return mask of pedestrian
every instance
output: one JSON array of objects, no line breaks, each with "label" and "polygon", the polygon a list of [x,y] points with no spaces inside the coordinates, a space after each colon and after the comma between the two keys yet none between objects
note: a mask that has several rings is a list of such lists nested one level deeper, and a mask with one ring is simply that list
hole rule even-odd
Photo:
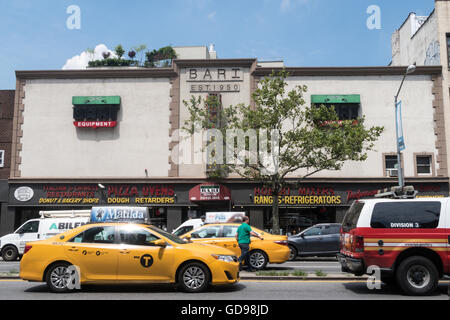
[{"label": "pedestrian", "polygon": [[236,240],[241,250],[241,255],[238,260],[240,265],[239,267],[241,271],[241,264],[243,260],[249,272],[255,271],[250,265],[248,257],[249,250],[251,241],[250,236],[254,236],[262,240],[264,240],[258,233],[253,232],[249,224],[249,218],[244,215],[242,223],[237,230],[236,236]]},{"label": "pedestrian", "polygon": [[205,215],[202,215],[201,218],[201,226],[205,225],[206,221],[205,223],[206,219]]}]

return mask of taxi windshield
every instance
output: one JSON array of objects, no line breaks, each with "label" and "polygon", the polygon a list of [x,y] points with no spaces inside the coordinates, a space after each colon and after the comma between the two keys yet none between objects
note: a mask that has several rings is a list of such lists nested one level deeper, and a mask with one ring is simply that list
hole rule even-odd
[{"label": "taxi windshield", "polygon": [[147,228],[153,231],[157,232],[161,235],[176,243],[181,244],[186,244],[187,242],[178,237],[154,226],[150,226],[152,225],[148,226],[147,227]]}]

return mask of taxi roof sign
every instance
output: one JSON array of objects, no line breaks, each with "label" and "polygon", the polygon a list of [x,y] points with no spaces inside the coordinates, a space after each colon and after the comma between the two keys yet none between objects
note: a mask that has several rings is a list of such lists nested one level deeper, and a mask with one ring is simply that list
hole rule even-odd
[{"label": "taxi roof sign", "polygon": [[140,223],[149,224],[149,211],[147,207],[115,207],[111,206],[109,207],[93,207],[91,211],[90,220],[91,223],[121,222]]}]

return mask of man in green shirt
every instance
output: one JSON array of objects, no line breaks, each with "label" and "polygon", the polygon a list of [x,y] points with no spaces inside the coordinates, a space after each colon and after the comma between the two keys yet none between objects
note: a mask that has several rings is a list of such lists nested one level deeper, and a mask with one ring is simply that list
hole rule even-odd
[{"label": "man in green shirt", "polygon": [[251,266],[249,262],[248,255],[250,245],[251,241],[250,236],[254,236],[262,240],[264,239],[261,236],[254,232],[252,230],[248,223],[250,219],[246,216],[244,216],[242,225],[237,229],[236,240],[238,243],[241,250],[241,255],[239,258],[240,268],[241,270],[241,262],[244,261],[248,271],[255,271]]}]

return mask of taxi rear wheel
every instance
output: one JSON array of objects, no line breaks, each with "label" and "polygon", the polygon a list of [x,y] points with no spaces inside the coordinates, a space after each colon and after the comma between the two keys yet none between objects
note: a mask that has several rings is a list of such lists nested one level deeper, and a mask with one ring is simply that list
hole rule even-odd
[{"label": "taxi rear wheel", "polygon": [[211,276],[209,271],[203,264],[194,262],[186,265],[180,270],[178,278],[178,283],[183,291],[191,293],[195,293],[204,291],[209,285]]},{"label": "taxi rear wheel", "polygon": [[70,264],[66,262],[58,262],[51,266],[48,270],[46,274],[46,282],[49,288],[52,292],[59,293],[65,293],[72,292],[74,288],[71,284],[73,278],[70,270],[69,269]]},{"label": "taxi rear wheel", "polygon": [[260,250],[255,250],[250,252],[249,257],[249,263],[252,269],[261,270],[265,268],[268,262],[268,258],[266,254],[262,251]]}]

